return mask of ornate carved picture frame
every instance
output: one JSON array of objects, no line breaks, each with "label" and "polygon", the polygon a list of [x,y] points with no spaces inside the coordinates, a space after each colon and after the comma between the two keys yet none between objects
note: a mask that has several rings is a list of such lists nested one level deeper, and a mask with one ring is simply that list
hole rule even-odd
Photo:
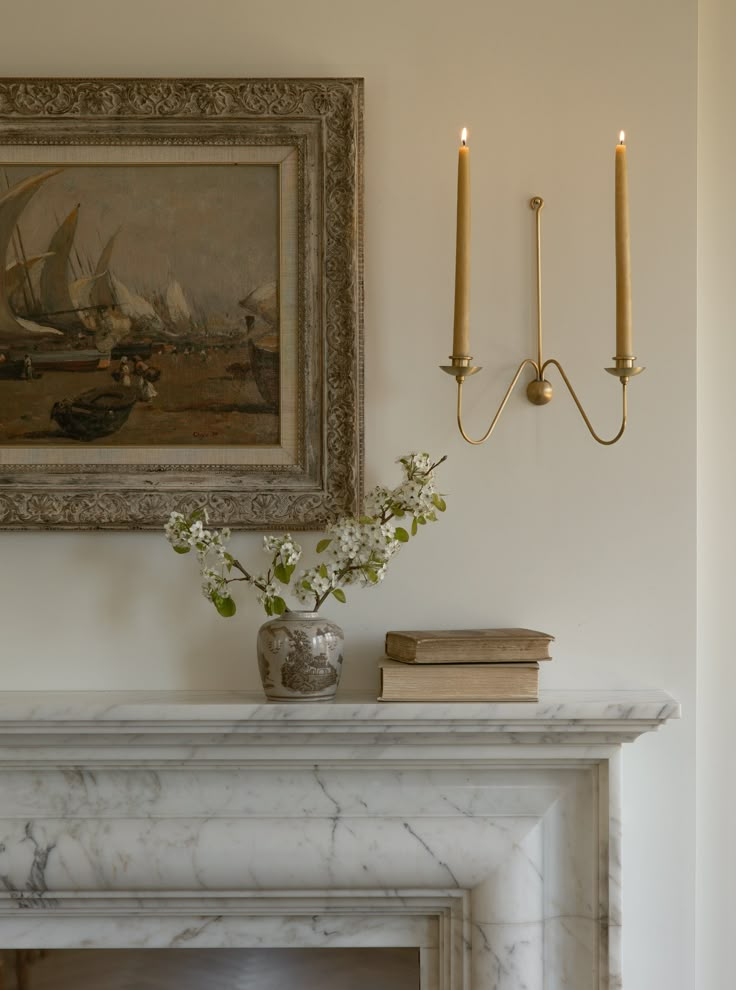
[{"label": "ornate carved picture frame", "polygon": [[0,79],[0,297],[0,528],[158,529],[172,509],[208,508],[212,524],[251,529],[316,529],[338,514],[358,511],[362,492],[362,79]]}]

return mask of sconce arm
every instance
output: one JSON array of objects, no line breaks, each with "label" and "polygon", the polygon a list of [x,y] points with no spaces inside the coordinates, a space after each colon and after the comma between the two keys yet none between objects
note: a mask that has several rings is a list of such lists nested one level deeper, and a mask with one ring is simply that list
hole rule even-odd
[{"label": "sconce arm", "polygon": [[599,436],[594,429],[573,387],[561,365],[556,359],[548,359],[543,364],[540,377],[544,377],[544,371],[548,366],[553,365],[557,368],[575,403],[591,435],[595,441],[602,445],[609,446],[614,444],[623,436],[627,423],[627,392],[628,378],[621,375],[622,393],[622,419],[620,429],[612,439],[604,439]]},{"label": "sconce arm", "polygon": [[536,377],[540,377],[539,367],[533,359],[527,358],[519,366],[487,431],[480,439],[473,439],[465,432],[462,421],[462,397],[463,377],[457,376],[458,389],[457,398],[457,422],[459,430],[464,440],[473,445],[479,445],[485,442],[491,435],[524,369],[528,366],[534,369]]}]

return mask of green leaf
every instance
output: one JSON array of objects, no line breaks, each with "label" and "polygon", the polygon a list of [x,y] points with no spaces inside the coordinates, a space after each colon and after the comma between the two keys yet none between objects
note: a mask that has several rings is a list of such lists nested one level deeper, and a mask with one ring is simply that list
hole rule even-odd
[{"label": "green leaf", "polygon": [[181,554],[185,554],[190,553],[191,547],[187,546],[186,547],[180,546],[175,546],[174,549],[177,553]]},{"label": "green leaf", "polygon": [[395,531],[395,536],[398,541],[402,543],[408,542],[410,538],[408,533],[405,529],[401,527],[397,527]]},{"label": "green leaf", "polygon": [[189,516],[187,519],[187,524],[191,527],[192,524],[199,521],[204,522],[205,520],[205,514],[203,509],[195,509]]},{"label": "green leaf", "polygon": [[426,525],[426,520],[424,516],[420,516],[416,518],[419,525]]},{"label": "green leaf", "polygon": [[313,590],[311,584],[308,579],[304,579],[301,584],[303,589],[308,591],[312,591]]},{"label": "green leaf", "polygon": [[359,517],[359,522],[365,525],[370,524],[374,521],[374,517],[366,515],[362,515],[364,516]]},{"label": "green leaf", "polygon": [[438,493],[434,493],[432,497],[432,501],[435,506],[440,512],[444,512],[446,509],[446,503],[444,499]]},{"label": "green leaf", "polygon": [[274,573],[275,577],[283,584],[288,584],[294,571],[294,565],[285,565],[281,563],[275,566]]},{"label": "green leaf", "polygon": [[218,612],[221,616],[230,617],[234,615],[236,611],[236,605],[234,600],[229,596],[218,596],[213,597],[213,601]]},{"label": "green leaf", "polygon": [[286,609],[286,604],[283,598],[277,596],[272,599],[272,608],[273,612],[277,615],[282,615]]},{"label": "green leaf", "polygon": [[335,588],[332,592],[333,596],[341,603],[346,603],[346,596],[343,590],[339,588]]},{"label": "green leaf", "polygon": [[325,551],[330,545],[332,541],[330,538],[326,538],[319,541],[316,547],[316,552],[321,553]]},{"label": "green leaf", "polygon": [[364,572],[367,578],[374,584],[378,582],[378,575],[375,570],[365,567]]},{"label": "green leaf", "polygon": [[328,574],[326,564],[320,564],[318,570],[319,575],[324,578],[327,578]]},{"label": "green leaf", "polygon": [[436,522],[437,520],[437,515],[435,511],[431,511],[426,517],[426,519],[432,522]]},{"label": "green leaf", "polygon": [[416,535],[418,530],[418,526],[417,517],[414,517],[412,522],[411,531],[411,535],[414,536]]}]

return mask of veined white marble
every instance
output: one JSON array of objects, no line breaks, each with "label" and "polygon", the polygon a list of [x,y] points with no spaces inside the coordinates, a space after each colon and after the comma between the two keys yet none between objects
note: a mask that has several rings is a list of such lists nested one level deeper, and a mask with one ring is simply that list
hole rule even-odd
[{"label": "veined white marble", "polygon": [[620,986],[620,745],[680,714],[676,702],[658,692],[545,693],[537,704],[380,704],[365,698],[344,698],[335,703],[265,704],[252,695],[0,693],[0,945],[5,947],[414,945],[422,950],[422,990],[613,990]]},{"label": "veined white marble", "polygon": [[194,720],[219,724],[246,722],[312,722],[337,724],[358,719],[385,723],[409,721],[439,724],[452,720],[460,725],[481,719],[493,723],[547,723],[562,726],[566,723],[590,724],[600,722],[618,724],[644,722],[650,727],[679,714],[679,705],[666,693],[658,691],[582,691],[542,691],[538,702],[511,703],[465,702],[379,703],[364,694],[341,694],[335,702],[267,703],[260,692],[0,692],[0,725],[55,723],[177,722]]}]

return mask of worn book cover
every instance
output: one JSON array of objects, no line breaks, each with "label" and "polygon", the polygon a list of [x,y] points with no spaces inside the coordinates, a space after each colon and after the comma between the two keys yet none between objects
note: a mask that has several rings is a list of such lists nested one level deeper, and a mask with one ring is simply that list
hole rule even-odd
[{"label": "worn book cover", "polygon": [[508,662],[523,661],[541,661],[551,659],[548,646],[555,637],[543,632],[522,628],[483,629],[416,631],[390,631],[386,634],[385,651],[388,657],[407,663],[447,664]]},{"label": "worn book cover", "polygon": [[389,659],[380,661],[381,689],[379,700],[386,701],[538,701],[538,674],[539,666],[537,662],[494,663],[490,664],[410,665]]}]

